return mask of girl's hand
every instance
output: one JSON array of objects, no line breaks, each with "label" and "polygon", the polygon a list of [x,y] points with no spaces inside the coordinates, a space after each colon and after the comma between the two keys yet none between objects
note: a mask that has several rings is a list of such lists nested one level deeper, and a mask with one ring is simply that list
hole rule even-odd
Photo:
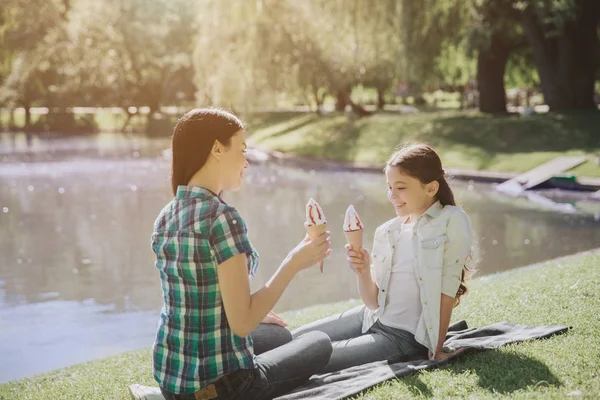
[{"label": "girl's hand", "polygon": [[349,244],[345,245],[347,260],[350,268],[360,277],[370,274],[370,256],[367,250],[363,248],[360,252],[353,250]]},{"label": "girl's hand", "polygon": [[288,324],[280,317],[272,311],[265,316],[265,317],[261,322],[261,323],[270,324],[275,324],[283,327],[287,327]]},{"label": "girl's hand", "polygon": [[308,235],[288,254],[284,263],[293,267],[297,272],[319,263],[331,254],[330,232],[325,232],[313,241]]},{"label": "girl's hand", "polygon": [[459,348],[449,353],[445,352],[442,350],[437,351],[435,357],[433,355],[431,351],[428,352],[428,356],[429,360],[440,361],[444,360],[454,355],[463,349]]}]

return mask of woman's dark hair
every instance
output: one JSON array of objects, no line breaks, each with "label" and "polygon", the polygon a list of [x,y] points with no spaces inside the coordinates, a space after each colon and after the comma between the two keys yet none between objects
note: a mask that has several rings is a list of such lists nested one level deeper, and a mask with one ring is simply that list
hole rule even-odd
[{"label": "woman's dark hair", "polygon": [[231,112],[216,108],[198,108],[187,112],[177,123],[172,134],[172,158],[171,181],[173,196],[177,191],[177,187],[181,185],[187,185],[195,173],[203,167],[206,162],[216,140],[226,146],[230,146],[230,140],[238,131],[246,129],[244,123]]},{"label": "woman's dark hair", "polygon": [[[392,155],[388,160],[386,164],[386,169],[393,167],[397,168],[403,173],[417,179],[423,184],[428,184],[437,180],[439,186],[437,194],[437,199],[443,205],[456,205],[454,194],[445,177],[445,171],[443,170],[441,160],[433,148],[425,144],[410,144],[403,147]],[[462,270],[461,283],[455,297],[455,307],[460,303],[460,297],[468,292],[466,284],[466,279],[473,273],[469,266],[465,265]]]}]

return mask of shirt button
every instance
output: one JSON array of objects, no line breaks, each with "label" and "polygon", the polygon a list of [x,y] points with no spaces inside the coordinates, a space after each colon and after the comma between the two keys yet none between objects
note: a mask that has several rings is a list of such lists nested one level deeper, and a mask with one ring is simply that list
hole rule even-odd
[{"label": "shirt button", "polygon": [[427,301],[426,302],[425,300],[424,305],[427,305]]},{"label": "shirt button", "polygon": [[232,222],[233,224],[237,224],[237,220],[233,220]]},{"label": "shirt button", "polygon": [[395,249],[397,247],[394,245],[392,245],[392,249]]},{"label": "shirt button", "polygon": [[419,277],[419,281],[422,281],[422,277]]},{"label": "shirt button", "polygon": [[416,236],[417,233],[415,232],[413,232],[413,236]]}]

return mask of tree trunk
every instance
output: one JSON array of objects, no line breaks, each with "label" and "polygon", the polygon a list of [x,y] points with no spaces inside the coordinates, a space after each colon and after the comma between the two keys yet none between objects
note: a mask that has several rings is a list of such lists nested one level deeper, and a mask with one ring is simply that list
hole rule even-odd
[{"label": "tree trunk", "polygon": [[521,21],[528,40],[532,48],[534,61],[537,68],[545,101],[552,111],[579,109],[595,109],[594,98],[594,87],[596,59],[598,48],[597,26],[600,20],[600,2],[596,0],[580,0],[576,2],[577,9],[575,19],[567,22],[559,29],[556,35],[548,36],[534,9],[530,7],[521,12]]},{"label": "tree trunk", "polygon": [[25,130],[29,130],[31,127],[31,114],[30,105],[28,104],[24,104],[25,114],[25,123],[24,128]]},{"label": "tree trunk", "polygon": [[360,118],[371,115],[371,112],[370,112],[365,109],[361,105],[354,103],[350,98],[349,103],[354,114]]},{"label": "tree trunk", "polygon": [[341,90],[336,93],[336,99],[335,110],[337,111],[344,112],[346,108],[346,107],[350,102],[350,91],[346,90]]},{"label": "tree trunk", "polygon": [[317,114],[321,114],[322,112],[323,99],[319,96],[319,88],[315,86],[313,86],[313,94],[314,100],[316,104],[316,112]]},{"label": "tree trunk", "polygon": [[381,111],[382,110],[384,109],[385,103],[385,99],[384,92],[385,94],[385,89],[381,87],[378,87],[377,90],[377,96],[378,100],[377,105],[377,109]]},{"label": "tree trunk", "polygon": [[9,113],[8,130],[10,131],[14,130],[15,126],[15,118],[14,116],[15,112],[15,108],[13,107],[11,107]]},{"label": "tree trunk", "polygon": [[480,49],[477,60],[477,81],[479,93],[479,107],[481,112],[488,113],[506,113],[506,93],[504,83],[504,78],[506,66],[509,56],[509,51],[507,46],[502,37],[502,33],[498,32],[493,32],[491,38],[488,48]]},{"label": "tree trunk", "polygon": [[123,108],[127,115],[126,119],[124,123],[121,128],[121,132],[126,132],[127,127],[128,127],[131,120],[134,114],[130,112],[129,111],[128,107],[123,107]]}]

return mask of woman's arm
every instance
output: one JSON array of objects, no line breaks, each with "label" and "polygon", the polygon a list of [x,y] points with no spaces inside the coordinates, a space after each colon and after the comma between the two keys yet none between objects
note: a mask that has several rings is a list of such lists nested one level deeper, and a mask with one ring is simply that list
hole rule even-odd
[{"label": "woman's arm", "polygon": [[218,266],[218,277],[221,295],[224,305],[225,312],[231,328],[235,334],[241,337],[247,336],[263,319],[274,306],[296,273],[296,267],[292,264],[283,263],[263,288],[251,295],[248,274],[247,259],[245,254],[238,254]]},{"label": "woman's arm", "polygon": [[324,233],[315,241],[311,241],[307,237],[293,250],[288,255],[276,272],[262,288],[253,294],[250,293],[250,287],[248,273],[247,259],[245,254],[239,254],[232,257],[220,264],[217,268],[220,291],[229,324],[234,333],[241,337],[247,336],[263,319],[274,306],[286,288],[297,272],[321,261],[330,253],[329,246],[329,233]]}]

